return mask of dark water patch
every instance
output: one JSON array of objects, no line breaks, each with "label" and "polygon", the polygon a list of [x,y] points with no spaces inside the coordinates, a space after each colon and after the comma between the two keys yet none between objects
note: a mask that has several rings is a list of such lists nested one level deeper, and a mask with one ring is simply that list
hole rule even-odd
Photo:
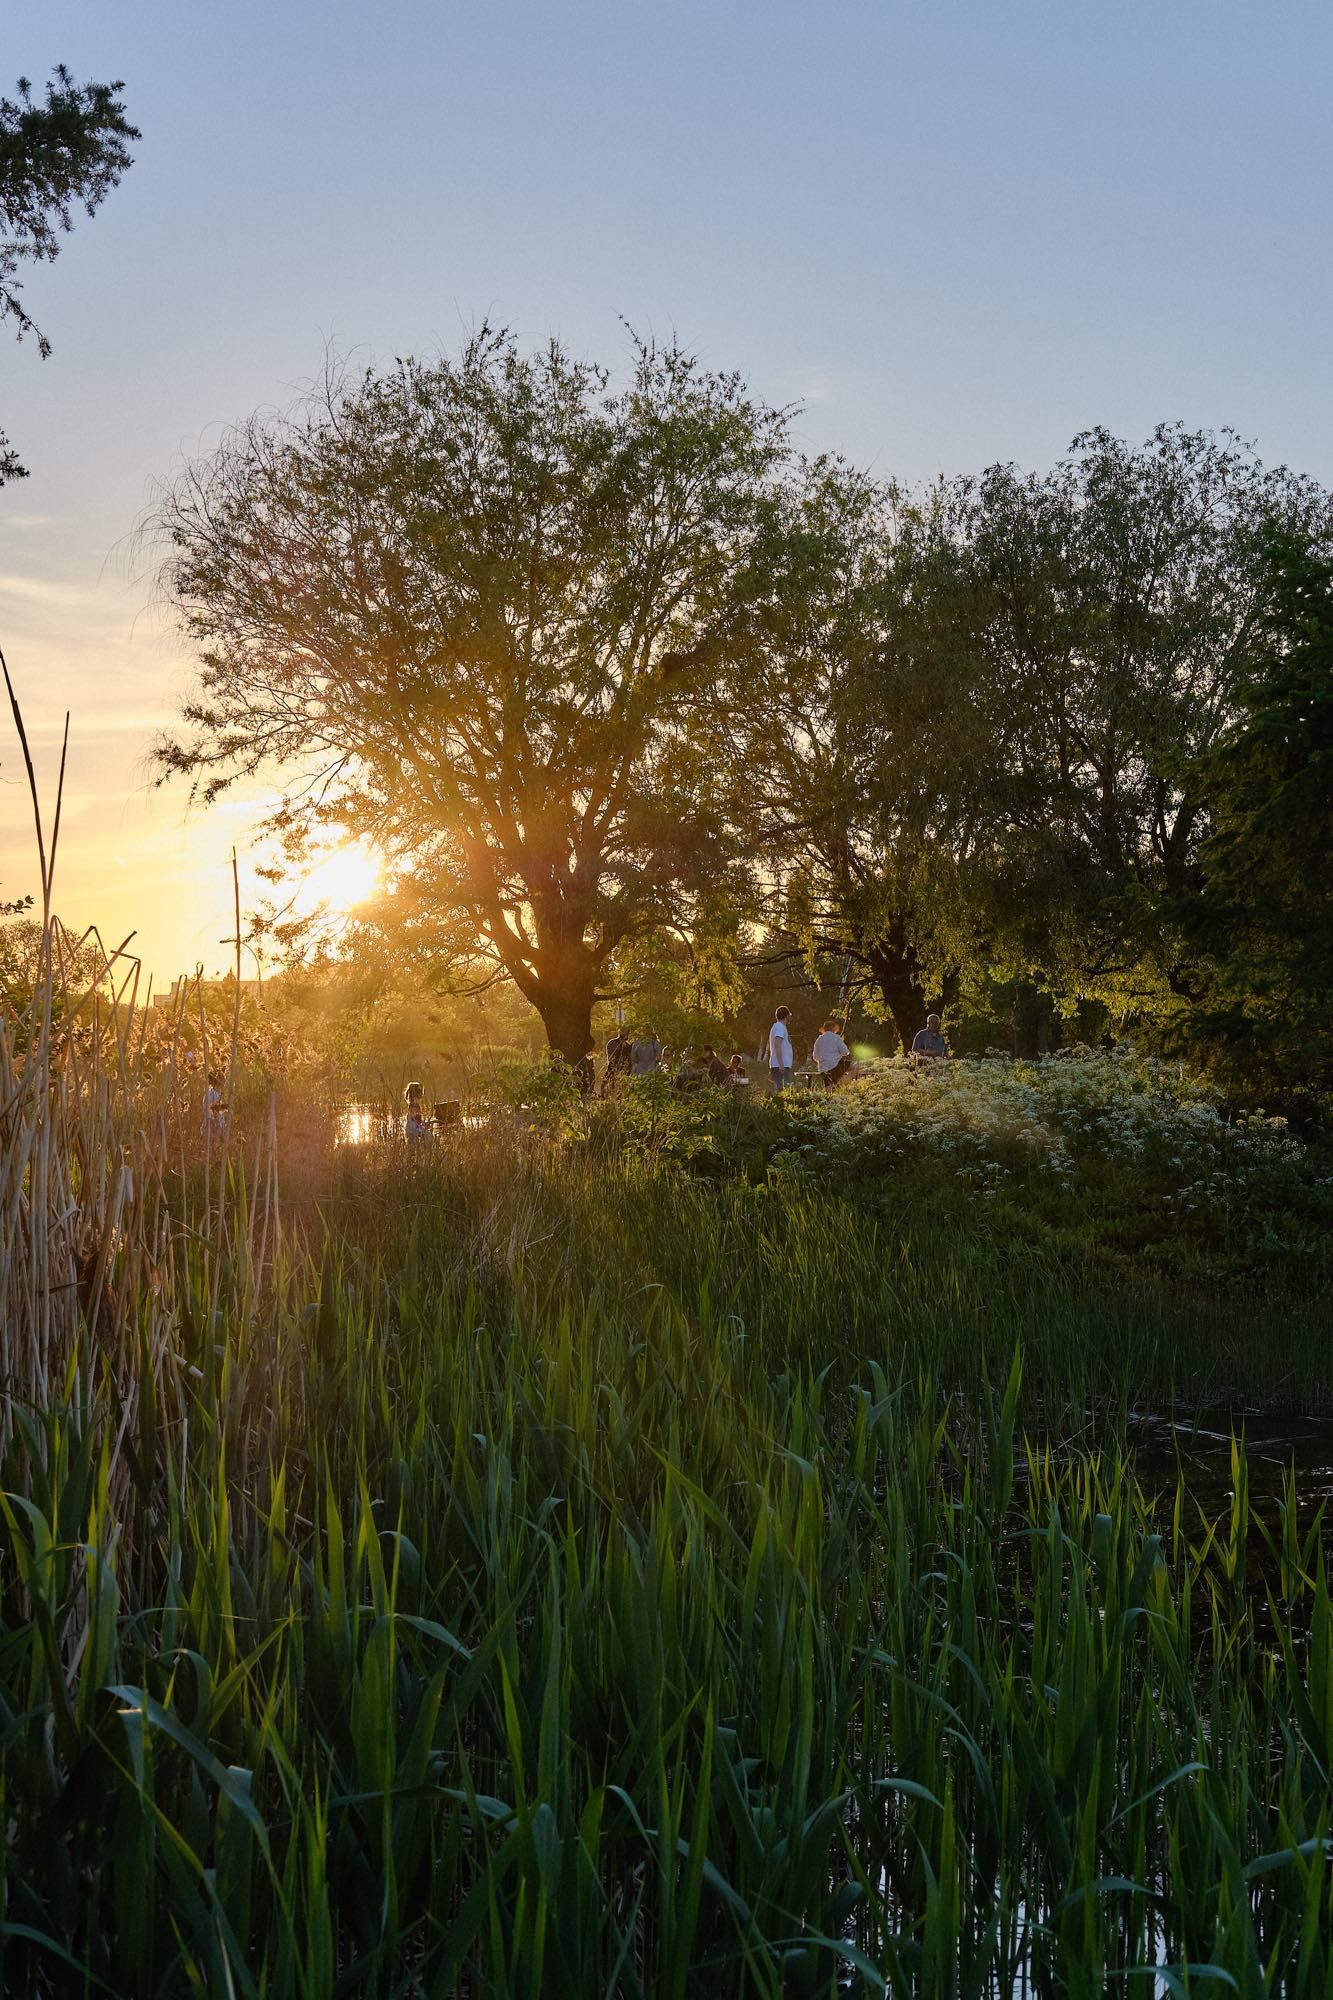
[{"label": "dark water patch", "polygon": [[1304,1417],[1241,1409],[1232,1413],[1228,1428],[1180,1409],[1172,1413],[1132,1412],[1126,1424],[1125,1445],[1133,1455],[1138,1480],[1147,1492],[1163,1495],[1174,1491],[1179,1473],[1188,1493],[1206,1515],[1224,1512],[1235,1500],[1236,1451],[1241,1455],[1250,1504],[1266,1514],[1293,1493],[1299,1514],[1309,1516],[1333,1496],[1333,1417],[1323,1414]]}]

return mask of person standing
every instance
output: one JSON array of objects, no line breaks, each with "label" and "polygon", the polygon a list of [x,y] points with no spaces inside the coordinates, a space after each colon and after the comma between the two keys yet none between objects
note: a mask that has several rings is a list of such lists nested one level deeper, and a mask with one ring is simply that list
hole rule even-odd
[{"label": "person standing", "polygon": [[948,1047],[941,1030],[941,1016],[937,1013],[932,1013],[927,1016],[926,1026],[915,1035],[911,1049],[914,1069],[929,1068],[948,1057]]},{"label": "person standing", "polygon": [[631,1049],[631,1075],[637,1078],[652,1074],[657,1071],[664,1053],[662,1045],[658,1042],[651,1029],[646,1029],[642,1035],[633,1041]]},{"label": "person standing", "polygon": [[793,1050],[787,1023],[790,1017],[790,1008],[779,1005],[769,1032],[768,1047],[770,1075],[775,1092],[780,1093],[790,1085],[794,1064]]},{"label": "person standing", "polygon": [[832,1022],[825,1022],[813,1045],[812,1055],[824,1086],[828,1090],[833,1089],[847,1073],[851,1062],[851,1052],[843,1037]]},{"label": "person standing", "polygon": [[223,1097],[223,1074],[215,1068],[207,1072],[203,1111],[203,1130],[207,1137],[220,1139],[226,1135],[229,1119],[229,1108]]}]

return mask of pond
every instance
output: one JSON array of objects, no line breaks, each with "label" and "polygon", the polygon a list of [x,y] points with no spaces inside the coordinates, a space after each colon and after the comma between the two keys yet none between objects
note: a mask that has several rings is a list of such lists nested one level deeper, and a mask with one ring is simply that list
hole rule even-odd
[{"label": "pond", "polygon": [[1273,1514],[1286,1492],[1289,1475],[1294,1477],[1298,1511],[1306,1517],[1333,1496],[1333,1416],[1277,1414],[1241,1409],[1232,1414],[1229,1428],[1219,1428],[1216,1417],[1205,1420],[1183,1410],[1172,1413],[1133,1412],[1125,1436],[1141,1483],[1148,1492],[1174,1490],[1178,1464],[1189,1492],[1203,1512],[1211,1517],[1223,1512],[1233,1497],[1232,1436],[1243,1448],[1250,1501],[1263,1514]]},{"label": "pond", "polygon": [[[385,1102],[360,1101],[347,1103],[339,1113],[335,1125],[335,1144],[342,1146],[357,1146],[401,1140],[407,1136],[405,1115]],[[433,1138],[460,1126],[476,1128],[485,1122],[480,1116],[465,1113],[460,1099],[448,1099],[433,1102],[424,1137]]]}]

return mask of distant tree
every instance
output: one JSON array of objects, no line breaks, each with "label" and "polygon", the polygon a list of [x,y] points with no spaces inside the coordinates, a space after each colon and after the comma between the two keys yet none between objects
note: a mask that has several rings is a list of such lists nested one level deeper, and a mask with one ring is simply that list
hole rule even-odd
[{"label": "distant tree", "polygon": [[1098,429],[1075,440],[1069,457],[1044,477],[1001,466],[909,496],[827,460],[811,466],[794,497],[775,590],[786,614],[774,697],[744,731],[763,843],[768,842],[775,938],[841,967],[908,1042],[933,996],[953,999],[969,981],[1029,980],[1067,1000],[1096,996],[1118,1011],[1168,1012],[1187,983],[1189,948],[1176,916],[1209,821],[1193,773],[1236,715],[1240,689],[1266,645],[1255,530],[1269,518],[1312,527],[1330,522],[1330,497],[1311,482],[1266,469],[1237,441],[1164,426],[1137,449]]},{"label": "distant tree", "polygon": [[1100,428],[1076,439],[1070,457],[1042,481],[997,468],[957,494],[957,535],[964,553],[958,622],[945,610],[943,675],[962,653],[960,695],[983,704],[995,723],[997,843],[984,886],[996,910],[996,940],[1017,972],[1031,972],[1063,991],[1100,997],[1114,1006],[1155,1013],[1182,990],[1187,952],[1172,913],[1192,874],[1209,819],[1193,773],[1234,721],[1246,685],[1268,646],[1266,568],[1256,557],[1256,534],[1270,520],[1310,536],[1333,527],[1331,497],[1312,481],[1263,466],[1241,442],[1171,425],[1135,449]]},{"label": "distant tree", "polygon": [[482,328],[457,360],[405,361],[386,373],[337,380],[288,419],[252,421],[175,484],[160,512],[171,545],[163,580],[203,661],[199,695],[186,710],[187,733],[161,747],[163,770],[188,773],[206,799],[239,775],[277,764],[294,778],[279,822],[295,845],[321,824],[356,829],[392,858],[418,941],[426,921],[443,960],[473,967],[479,955],[511,979],[541,1015],[551,1046],[576,1062],[589,1045],[593,1004],[618,990],[626,960],[655,936],[720,941],[736,933],[717,914],[739,890],[743,871],[728,821],[721,690],[729,677],[759,671],[764,608],[755,573],[787,455],[788,416],[753,399],[737,377],[709,374],[677,347],[640,346],[629,385],[613,392],[605,372],[555,346],[529,357],[507,333]]},{"label": "distant tree", "polygon": [[905,1047],[924,1023],[928,997],[950,987],[960,947],[952,921],[954,878],[970,852],[975,815],[971,798],[991,745],[970,705],[941,699],[933,677],[899,672],[893,637],[901,611],[902,495],[840,461],[821,457],[786,486],[783,532],[771,538],[774,643],[770,678],[736,717],[735,739],[742,753],[737,802],[761,856],[770,942],[777,955],[795,947],[812,970],[832,971],[847,998],[892,1021]]},{"label": "distant tree", "polygon": [[1199,847],[1197,876],[1179,911],[1182,930],[1199,955],[1192,972],[1192,1004],[1178,1017],[1179,1032],[1193,1055],[1221,1071],[1230,1087],[1251,1101],[1284,1102],[1333,1095],[1333,553],[1274,526],[1261,537],[1263,650],[1238,691],[1236,718],[1196,769],[1195,782],[1210,825]]},{"label": "distant tree", "polygon": [[[0,317],[14,320],[19,338],[31,332],[44,359],[50,352],[50,342],[32,320],[20,295],[19,266],[28,261],[53,261],[60,249],[60,235],[71,230],[76,207],[91,216],[131,163],[130,143],[141,135],[125,118],[121,82],[77,84],[62,64],[46,87],[44,102],[35,100],[28,79],[19,79],[17,99],[0,98]],[[0,482],[27,475],[6,437],[0,431]]]},{"label": "distant tree", "polygon": [[1209,824],[1194,772],[1237,715],[1241,691],[1265,650],[1266,581],[1255,551],[1260,524],[1275,519],[1308,534],[1329,532],[1331,498],[1313,482],[1265,467],[1237,440],[1165,425],[1137,449],[1099,429],[1076,438],[1069,457],[1044,477],[1002,466],[938,489],[928,506],[902,516],[894,612],[882,658],[886,707],[915,682],[965,751],[955,779],[957,823],[954,927],[980,941],[988,968],[1031,978],[1068,998],[1086,995],[1141,1014],[1169,1010],[1187,978],[1188,949],[1174,917]]}]

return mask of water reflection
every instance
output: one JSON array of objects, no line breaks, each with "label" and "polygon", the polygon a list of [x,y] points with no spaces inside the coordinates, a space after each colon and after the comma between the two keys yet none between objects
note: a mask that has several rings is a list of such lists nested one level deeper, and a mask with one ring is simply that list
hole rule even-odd
[{"label": "water reflection", "polygon": [[1237,1409],[1228,1429],[1206,1424],[1187,1413],[1134,1412],[1129,1419],[1126,1442],[1133,1448],[1138,1476],[1147,1489],[1172,1490],[1179,1464],[1192,1497],[1204,1507],[1220,1513],[1232,1499],[1232,1437],[1243,1451],[1250,1501],[1271,1504],[1285,1496],[1289,1476],[1293,1478],[1297,1503],[1303,1513],[1333,1498],[1333,1417],[1289,1415]]},{"label": "water reflection", "polygon": [[368,1105],[358,1104],[345,1107],[339,1115],[335,1130],[335,1144],[342,1146],[364,1145],[391,1135],[394,1121],[385,1114]]},{"label": "water reflection", "polygon": [[[360,1146],[406,1139],[406,1119],[382,1104],[355,1102],[344,1105],[335,1122],[335,1144],[339,1146]],[[487,1121],[481,1115],[465,1112],[459,1100],[443,1100],[435,1103],[422,1135],[412,1143],[428,1143],[451,1131],[463,1128],[477,1129]]]}]

